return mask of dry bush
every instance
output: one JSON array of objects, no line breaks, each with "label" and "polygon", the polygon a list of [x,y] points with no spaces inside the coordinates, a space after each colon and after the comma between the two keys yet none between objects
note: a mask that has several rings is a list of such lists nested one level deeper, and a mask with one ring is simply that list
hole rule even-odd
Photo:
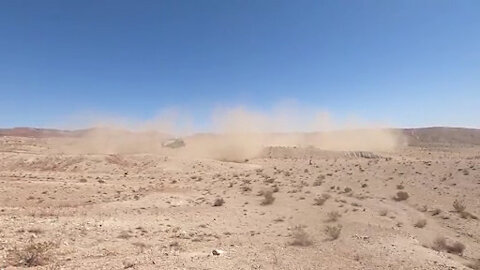
[{"label": "dry bush", "polygon": [[453,203],[453,208],[454,206],[455,211],[460,212],[460,213],[465,211],[466,207],[463,201],[462,201],[455,199]]},{"label": "dry bush", "polygon": [[313,186],[321,186],[323,184],[323,180],[321,179],[317,179],[313,182]]},{"label": "dry bush", "polygon": [[425,219],[421,219],[417,221],[414,225],[414,227],[420,228],[424,228],[426,226],[427,222],[427,220]]},{"label": "dry bush", "polygon": [[306,232],[302,226],[295,226],[292,233],[293,241],[289,244],[296,246],[309,246],[313,244],[313,242],[310,237]]},{"label": "dry bush", "polygon": [[388,210],[386,209],[382,209],[379,211],[379,215],[382,216],[386,216],[388,214]]},{"label": "dry bush", "polygon": [[407,192],[403,191],[398,191],[400,192],[397,192],[396,196],[392,198],[396,201],[403,201],[408,199],[409,198],[409,194]]},{"label": "dry bush", "polygon": [[445,251],[449,253],[460,255],[462,255],[464,250],[466,248],[464,244],[458,241],[456,241],[452,243],[448,243],[447,239],[444,237],[439,236],[435,239],[433,243],[432,249],[433,249],[437,251]]},{"label": "dry bush", "polygon": [[320,197],[318,197],[314,199],[314,205],[316,205],[320,206],[324,204],[330,197],[330,195],[325,193]]},{"label": "dry bush", "polygon": [[446,250],[447,243],[446,242],[446,238],[439,236],[440,237],[435,238],[433,242],[432,249],[439,251]]},{"label": "dry bush", "polygon": [[461,255],[463,254],[463,252],[465,249],[466,248],[464,244],[460,242],[457,241],[451,244],[452,245],[447,245],[447,252],[450,253]]},{"label": "dry bush", "polygon": [[341,224],[336,226],[326,226],[325,231],[326,234],[331,241],[338,239],[338,238],[340,235],[342,228]]},{"label": "dry bush", "polygon": [[327,214],[327,218],[328,216],[327,222],[336,222],[342,215],[337,211],[332,211],[328,213]]},{"label": "dry bush", "polygon": [[35,243],[33,241],[22,247],[14,246],[13,249],[9,250],[7,256],[7,261],[10,265],[20,267],[32,267],[46,265],[51,261],[53,256],[52,251],[56,246],[53,242],[48,241]]},{"label": "dry bush", "polygon": [[216,198],[213,204],[214,207],[222,206],[225,202],[223,198]]},{"label": "dry bush", "polygon": [[263,194],[264,198],[261,203],[261,205],[269,205],[273,203],[275,199],[273,196],[273,192],[271,191],[265,191]]}]

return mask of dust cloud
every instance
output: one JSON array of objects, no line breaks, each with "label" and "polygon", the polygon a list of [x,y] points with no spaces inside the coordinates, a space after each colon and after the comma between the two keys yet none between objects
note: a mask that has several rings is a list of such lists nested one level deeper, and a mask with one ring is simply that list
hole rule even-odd
[{"label": "dust cloud", "polygon": [[[333,118],[330,114],[324,111],[317,111],[291,106],[278,106],[267,112],[240,107],[214,109],[204,131],[195,128],[193,118],[184,113],[169,111],[165,112],[153,119],[146,121],[117,121],[111,118],[107,121],[103,120],[92,124],[93,128],[81,131],[76,138],[66,138],[55,145],[60,151],[70,153],[116,154],[127,153],[165,153],[232,161],[241,161],[258,156],[264,148],[269,146],[302,147],[314,147],[325,150],[340,151],[392,151],[402,144],[402,137],[393,130],[380,125],[358,120]],[[180,138],[186,142],[186,147],[175,149],[163,147],[161,143],[170,138]]]}]

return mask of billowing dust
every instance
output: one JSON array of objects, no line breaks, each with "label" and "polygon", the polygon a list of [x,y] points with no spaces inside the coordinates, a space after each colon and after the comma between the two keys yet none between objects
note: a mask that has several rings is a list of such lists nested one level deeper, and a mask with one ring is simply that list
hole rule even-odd
[{"label": "billowing dust", "polygon": [[[191,123],[184,122],[185,117],[161,117],[139,124],[126,126],[115,123],[111,123],[87,130],[77,137],[61,139],[51,143],[54,149],[65,153],[82,154],[153,153],[166,153],[223,160],[240,161],[258,156],[265,147],[272,146],[281,146],[314,147],[325,150],[340,151],[391,151],[404,143],[401,135],[393,130],[366,122],[333,120],[327,113],[287,109],[278,110],[266,113],[240,108],[216,110],[212,115],[208,130],[204,132],[185,132],[191,129]],[[170,138],[182,138],[185,142],[185,147],[174,149],[164,147],[161,143]]]}]

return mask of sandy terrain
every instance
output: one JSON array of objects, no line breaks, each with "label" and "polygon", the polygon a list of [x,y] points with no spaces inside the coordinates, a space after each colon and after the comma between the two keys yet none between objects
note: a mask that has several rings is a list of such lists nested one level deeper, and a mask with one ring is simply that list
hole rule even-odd
[{"label": "sandy terrain", "polygon": [[[276,147],[264,149],[262,154],[245,162],[229,162],[177,153],[177,149],[166,149],[153,153],[83,153],[61,152],[54,146],[63,138],[32,138],[12,136],[0,136],[0,269],[31,266],[43,269],[466,269],[475,267],[476,259],[480,259],[480,182],[480,146],[463,141],[447,145],[433,133],[404,131],[417,141],[415,146],[403,146],[391,151],[359,152],[325,151],[307,147]],[[428,139],[436,142],[428,145]]]}]

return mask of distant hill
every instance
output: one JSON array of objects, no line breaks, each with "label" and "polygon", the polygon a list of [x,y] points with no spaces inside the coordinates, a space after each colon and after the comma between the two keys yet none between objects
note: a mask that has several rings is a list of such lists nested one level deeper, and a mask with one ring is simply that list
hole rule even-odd
[{"label": "distant hill", "polygon": [[[480,145],[480,129],[441,127],[429,127],[425,128],[394,129],[404,135],[408,145],[415,146],[428,145],[432,144],[439,145]],[[24,137],[37,138],[66,137],[78,137],[87,134],[95,129],[67,130],[49,129],[22,127],[17,127],[19,128],[0,129],[0,136]]]},{"label": "distant hill", "polygon": [[427,128],[421,128],[399,129],[403,134],[407,140],[408,145],[417,146],[428,144],[449,145],[480,145],[480,129],[462,128],[440,127],[429,127]]},{"label": "distant hill", "polygon": [[76,130],[72,131],[68,130],[48,129],[39,128],[21,127],[15,127],[17,128],[0,129],[0,136],[24,137],[35,138],[63,137],[75,137],[80,136],[84,134],[89,131],[87,129],[83,130]]}]

